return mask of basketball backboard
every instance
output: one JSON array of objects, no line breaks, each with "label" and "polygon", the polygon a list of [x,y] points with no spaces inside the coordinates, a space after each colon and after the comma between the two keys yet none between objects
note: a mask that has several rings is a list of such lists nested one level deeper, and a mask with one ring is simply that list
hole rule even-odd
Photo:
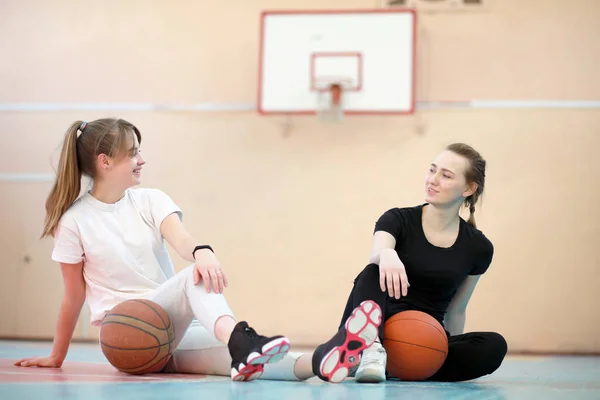
[{"label": "basketball backboard", "polygon": [[415,65],[416,13],[409,9],[376,9],[372,10],[314,11],[266,11],[262,13],[260,47],[260,63],[258,95],[258,111],[262,114],[315,114],[324,101],[328,101],[329,87],[337,82],[343,91],[342,107],[345,114],[410,114],[414,112],[415,96]]}]

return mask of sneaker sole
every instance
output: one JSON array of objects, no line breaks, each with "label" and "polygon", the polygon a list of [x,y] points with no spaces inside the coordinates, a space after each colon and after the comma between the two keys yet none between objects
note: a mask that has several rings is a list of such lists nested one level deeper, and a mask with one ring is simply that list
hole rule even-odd
[{"label": "sneaker sole", "polygon": [[264,364],[268,364],[277,362],[281,360],[286,356],[290,349],[290,341],[286,337],[282,337],[273,340],[264,345],[260,350],[260,352],[253,352],[248,355],[246,364],[240,364],[241,369],[232,368],[231,375],[233,381],[249,381],[257,379],[264,373]]},{"label": "sneaker sole", "polygon": [[[346,337],[343,344],[335,347],[327,353],[321,362],[319,372],[328,381],[334,383],[338,383],[344,380],[348,375],[351,368],[357,365],[360,361],[360,353],[365,349],[372,345],[378,336],[378,329],[381,322],[381,308],[374,302],[369,300],[361,303],[353,312],[346,322],[345,326],[346,332]],[[350,349],[350,344],[354,345]]]},{"label": "sneaker sole", "polygon": [[386,381],[385,370],[382,375],[382,372],[375,369],[366,369],[361,371],[361,370],[357,371],[355,377],[355,381],[359,383],[378,383]]}]

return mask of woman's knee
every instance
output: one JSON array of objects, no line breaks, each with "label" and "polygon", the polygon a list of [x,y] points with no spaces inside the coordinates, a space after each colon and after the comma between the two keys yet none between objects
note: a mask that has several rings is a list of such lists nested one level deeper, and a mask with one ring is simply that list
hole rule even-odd
[{"label": "woman's knee", "polygon": [[379,266],[376,264],[371,264],[367,265],[359,274],[355,279],[355,283],[359,281],[360,280],[366,279],[371,280],[379,280]]},{"label": "woman's knee", "polygon": [[490,342],[493,343],[494,348],[499,357],[503,358],[506,356],[508,349],[508,345],[504,337],[500,334],[495,332],[491,332],[489,338]]},{"label": "woman's knee", "polygon": [[508,346],[506,340],[501,334],[494,332],[487,333],[486,342],[487,342],[490,367],[492,370],[490,373],[494,371],[499,368],[503,361],[506,355],[508,350]]},{"label": "woman's knee", "polygon": [[179,273],[179,274],[183,274],[187,277],[192,277],[193,279],[194,268],[194,264],[192,264],[182,269]]},{"label": "woman's knee", "polygon": [[164,303],[172,303],[179,293],[185,295],[188,284],[193,281],[193,264],[181,270],[174,276],[168,279],[157,288],[144,297],[150,300],[157,302],[161,306],[165,307]]},{"label": "woman's knee", "polygon": [[176,279],[182,283],[184,288],[185,288],[185,286],[191,282],[193,285],[194,273],[194,264],[193,264],[186,267],[181,270],[176,274],[175,279]]}]

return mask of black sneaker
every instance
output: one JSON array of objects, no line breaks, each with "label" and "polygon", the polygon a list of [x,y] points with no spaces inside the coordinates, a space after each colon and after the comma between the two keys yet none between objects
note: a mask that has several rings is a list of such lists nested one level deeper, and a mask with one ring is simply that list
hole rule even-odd
[{"label": "black sneaker", "polygon": [[317,347],[313,355],[312,362],[313,373],[323,380],[334,383],[339,383],[345,379],[353,368],[359,364],[362,351],[371,346],[378,336],[378,329],[381,322],[382,313],[380,307],[374,302],[369,300],[361,303],[353,312],[344,325],[332,339]]},{"label": "black sneaker", "polygon": [[243,321],[237,324],[231,334],[228,346],[232,361],[231,378],[235,381],[248,381],[256,379],[260,377],[264,371],[264,364],[274,363],[283,359],[290,349],[290,342],[286,337],[282,336],[267,337],[257,334],[256,331],[248,326],[247,322]]}]

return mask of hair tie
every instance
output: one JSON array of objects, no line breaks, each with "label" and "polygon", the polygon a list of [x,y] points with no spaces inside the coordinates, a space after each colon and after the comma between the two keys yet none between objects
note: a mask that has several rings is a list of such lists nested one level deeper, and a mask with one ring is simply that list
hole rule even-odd
[{"label": "hair tie", "polygon": [[80,131],[83,131],[87,125],[87,122],[85,121],[83,121],[79,128]]}]

